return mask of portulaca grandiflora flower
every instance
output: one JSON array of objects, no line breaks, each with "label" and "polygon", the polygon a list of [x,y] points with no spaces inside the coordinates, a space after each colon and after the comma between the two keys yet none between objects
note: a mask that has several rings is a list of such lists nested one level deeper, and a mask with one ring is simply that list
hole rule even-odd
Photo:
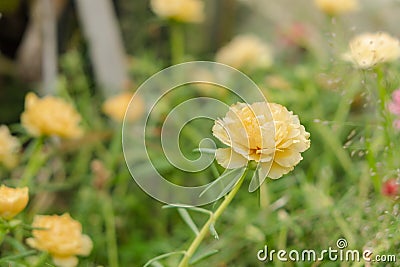
[{"label": "portulaca grandiflora flower", "polygon": [[49,216],[45,215],[36,215],[31,226],[38,229],[32,231],[33,237],[26,240],[27,244],[33,248],[43,251],[48,252],[52,257],[54,264],[59,267],[74,267],[78,265],[78,260],[77,255],[86,256],[90,254],[93,246],[92,241],[89,236],[82,234],[82,227],[81,223],[71,218],[69,214],[67,213],[60,216],[56,215]]},{"label": "portulaca grandiflora flower", "polygon": [[72,139],[80,137],[84,132],[80,126],[81,117],[80,115],[71,104],[60,98],[51,96],[47,96],[40,98],[33,93],[27,93],[25,100],[25,109],[21,116],[21,122],[24,128],[32,135],[36,137],[43,136],[55,136],[68,139]]},{"label": "portulaca grandiflora flower", "polygon": [[399,40],[395,38],[384,32],[379,32],[377,33],[367,33],[361,34],[352,39],[349,44],[350,51],[344,54],[343,58],[348,61],[352,62],[357,68],[363,69],[367,69],[373,67],[378,64],[386,62],[390,62],[396,60],[400,57],[400,44]]},{"label": "portulaca grandiflora flower", "polygon": [[327,14],[332,16],[350,12],[357,10],[359,6],[358,0],[315,0],[315,3],[318,8],[323,12]]},{"label": "portulaca grandiflora flower", "polygon": [[243,167],[247,165],[248,161],[254,161],[258,163],[260,175],[272,178],[276,179],[289,172],[302,160],[301,153],[307,150],[310,146],[310,135],[300,123],[298,116],[289,111],[283,106],[279,104],[263,102],[257,102],[252,104],[240,103],[232,105],[224,118],[216,120],[212,130],[214,135],[223,143],[230,147],[217,149],[216,154],[217,162],[224,167],[230,169]]},{"label": "portulaca grandiflora flower", "polygon": [[201,23],[204,19],[204,3],[199,0],[151,0],[150,4],[152,9],[154,13],[156,13],[159,17],[179,21],[179,22],[196,23]]},{"label": "portulaca grandiflora flower", "polygon": [[18,214],[27,206],[29,200],[28,187],[20,188],[14,188],[8,187],[4,185],[0,185],[0,217],[9,220],[16,216]]},{"label": "portulaca grandiflora flower", "polygon": [[257,36],[250,34],[236,36],[234,39],[219,50],[216,55],[216,61],[233,67],[239,69],[244,69],[251,70],[263,68],[267,68],[271,66],[273,62],[273,57],[272,52],[269,46],[259,38]]}]

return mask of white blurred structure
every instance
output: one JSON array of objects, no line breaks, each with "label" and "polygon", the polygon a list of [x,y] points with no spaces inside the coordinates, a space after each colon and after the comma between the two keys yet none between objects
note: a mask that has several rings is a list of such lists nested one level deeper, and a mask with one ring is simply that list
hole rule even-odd
[{"label": "white blurred structure", "polygon": [[111,0],[76,0],[77,9],[83,30],[86,38],[89,45],[90,53],[97,82],[103,90],[104,96],[110,96],[120,91],[123,86],[128,80],[127,76],[125,52],[117,20]]}]

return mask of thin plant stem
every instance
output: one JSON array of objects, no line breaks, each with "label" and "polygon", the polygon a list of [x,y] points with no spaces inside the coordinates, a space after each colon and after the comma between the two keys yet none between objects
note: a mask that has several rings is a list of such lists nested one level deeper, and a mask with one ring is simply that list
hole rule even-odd
[{"label": "thin plant stem", "polygon": [[109,265],[111,267],[119,267],[118,252],[117,240],[115,228],[115,217],[112,205],[112,199],[105,193],[104,193],[102,198],[103,202],[102,206],[104,219],[105,221],[106,236],[107,244],[107,250]]},{"label": "thin plant stem", "polygon": [[386,98],[387,92],[386,94],[386,89],[383,83],[384,78],[383,77],[383,72],[381,68],[382,67],[378,67],[376,68],[375,69],[376,77],[378,90],[380,102],[380,106],[382,113],[385,109],[386,105]]},{"label": "thin plant stem", "polygon": [[[119,267],[118,249],[116,229],[115,222],[115,216],[113,206],[113,200],[110,195],[109,190],[111,185],[109,181],[101,193],[101,199],[103,202],[102,208],[105,225],[107,245],[107,250],[108,262],[110,267]],[[115,133],[115,134],[112,138],[109,148],[110,152],[105,159],[105,164],[108,171],[117,172],[118,163],[118,159],[122,149],[121,145],[122,141],[122,127]]]},{"label": "thin plant stem", "polygon": [[351,230],[350,231],[349,226],[345,219],[343,217],[342,213],[338,210],[333,210],[332,215],[333,218],[337,224],[344,236],[350,244],[354,244],[355,243],[355,239],[353,234]]},{"label": "thin plant stem", "polygon": [[210,217],[204,225],[185,253],[185,255],[178,266],[179,267],[187,267],[191,258],[205,237],[208,232],[210,227],[215,223],[233,199],[239,190],[247,174],[248,168],[246,168],[244,172],[234,187],[230,192],[225,198],[221,204],[217,209]]},{"label": "thin plant stem", "polygon": [[118,167],[117,164],[120,158],[122,149],[122,126],[118,124],[119,129],[114,135],[111,140],[109,149],[110,151],[109,155],[107,159],[108,162],[106,164],[109,170],[113,171]]},{"label": "thin plant stem", "polygon": [[[281,228],[279,232],[278,239],[278,248],[281,250],[285,250],[287,245],[286,246],[288,232],[288,228],[286,224],[284,224]],[[280,261],[277,261],[275,266],[279,267],[280,266],[284,266],[284,262]]]},{"label": "thin plant stem", "polygon": [[183,25],[177,22],[171,21],[169,26],[170,32],[170,40],[171,58],[172,64],[177,64],[182,62],[183,60],[185,51],[184,46],[185,42],[184,38]]},{"label": "thin plant stem", "polygon": [[367,162],[369,167],[369,175],[371,176],[374,188],[376,192],[380,192],[381,188],[381,184],[380,179],[377,174],[376,159],[374,152],[372,148],[372,142],[373,141],[369,140],[373,138],[370,138],[372,134],[371,126],[370,125],[366,125],[365,129],[366,133],[365,137],[366,147],[366,151],[368,152],[366,155]]},{"label": "thin plant stem", "polygon": [[392,140],[392,137],[390,133],[389,128],[392,125],[390,116],[388,116],[388,113],[386,108],[387,98],[387,92],[384,80],[384,73],[382,69],[382,67],[377,67],[375,70],[377,82],[378,91],[380,103],[379,108],[380,106],[380,113],[383,120],[382,125],[384,132],[387,144],[388,145],[390,146],[390,140]]},{"label": "thin plant stem", "polygon": [[5,256],[7,257],[0,258],[0,265],[9,261],[13,261],[16,260],[30,256],[34,255],[38,252],[34,250],[28,250],[30,251],[23,252],[17,255]]},{"label": "thin plant stem", "polygon": [[383,130],[385,141],[384,146],[385,144],[385,150],[387,150],[388,155],[387,160],[389,165],[397,165],[393,160],[395,158],[393,154],[394,149],[394,145],[392,140],[395,140],[392,129],[392,120],[388,112],[387,107],[387,103],[388,95],[385,81],[384,76],[384,72],[382,66],[375,67],[375,69],[378,92],[380,102],[379,109],[382,121],[381,125]]},{"label": "thin plant stem", "polygon": [[3,227],[1,224],[2,222],[0,221],[0,228],[1,226],[0,231],[0,246],[1,246],[5,238],[6,234],[8,234],[8,229],[2,229]]},{"label": "thin plant stem", "polygon": [[[42,253],[39,257],[38,260],[33,267],[40,267],[44,266],[49,258],[49,254],[46,252]],[[50,266],[52,265],[47,265]]]},{"label": "thin plant stem", "polygon": [[30,185],[32,178],[36,175],[43,163],[44,163],[45,159],[44,155],[40,155],[43,145],[44,141],[44,137],[40,137],[36,139],[35,140],[32,149],[32,151],[29,157],[27,165],[23,173],[19,182],[19,186],[21,187]]}]

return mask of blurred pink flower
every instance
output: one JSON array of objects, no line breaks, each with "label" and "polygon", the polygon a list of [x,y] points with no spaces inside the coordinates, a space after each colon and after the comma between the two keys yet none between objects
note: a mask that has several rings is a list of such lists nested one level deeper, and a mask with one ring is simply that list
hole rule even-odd
[{"label": "blurred pink flower", "polygon": [[[388,109],[391,113],[395,115],[400,116],[400,89],[396,89],[392,94],[392,102],[391,100],[388,104]],[[400,130],[400,118],[396,118],[398,119],[394,120],[393,125],[395,128]]]},{"label": "blurred pink flower", "polygon": [[305,47],[310,37],[310,30],[307,26],[306,24],[299,22],[295,22],[288,27],[284,29],[280,29],[278,32],[280,39],[281,43],[287,46],[298,47]]},{"label": "blurred pink flower", "polygon": [[391,113],[395,115],[400,115],[400,89],[398,89],[394,91],[392,95],[392,101],[388,103],[388,108]]},{"label": "blurred pink flower", "polygon": [[393,124],[395,128],[396,128],[400,130],[400,120],[395,120]]}]

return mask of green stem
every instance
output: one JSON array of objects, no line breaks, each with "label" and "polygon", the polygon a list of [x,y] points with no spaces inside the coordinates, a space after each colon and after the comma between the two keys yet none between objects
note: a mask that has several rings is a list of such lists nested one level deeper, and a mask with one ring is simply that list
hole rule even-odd
[{"label": "green stem", "polygon": [[[0,227],[0,246],[1,246],[3,242],[8,231],[7,229],[1,229]],[[1,224],[0,226],[1,228]]]},{"label": "green stem", "polygon": [[337,224],[344,236],[350,244],[355,244],[355,239],[353,233],[351,229],[349,229],[349,225],[343,217],[340,211],[338,210],[333,210],[332,214],[333,218]]},{"label": "green stem", "polygon": [[380,192],[381,188],[381,184],[380,179],[377,174],[376,159],[373,148],[372,147],[372,141],[369,140],[372,134],[371,127],[370,125],[366,125],[365,130],[366,128],[366,133],[365,137],[366,143],[366,148],[367,152],[366,157],[369,169],[370,176],[371,176],[374,188],[376,193]]},{"label": "green stem", "polygon": [[[279,232],[278,239],[278,248],[281,250],[285,250],[287,245],[286,246],[288,232],[288,228],[286,224],[284,224]],[[282,261],[277,261],[275,264],[275,266],[280,267],[280,266],[284,266],[284,262]]]},{"label": "green stem", "polygon": [[182,62],[184,57],[184,46],[185,42],[183,29],[183,25],[177,22],[171,21],[170,24],[170,42],[171,56],[172,64],[177,64]]},{"label": "green stem", "polygon": [[32,148],[32,152],[30,153],[27,165],[21,177],[19,184],[20,187],[26,186],[30,186],[32,178],[35,176],[44,162],[46,158],[42,155],[40,155],[43,145],[44,141],[44,137],[40,137],[35,140]]},{"label": "green stem", "polygon": [[103,214],[105,222],[106,234],[107,246],[107,250],[109,265],[111,267],[119,267],[118,252],[117,240],[115,226],[115,218],[112,205],[112,200],[109,196],[104,193],[103,198],[103,202],[102,206],[103,210]]},{"label": "green stem", "polygon": [[[380,102],[380,113],[382,120],[382,126],[384,133],[385,141],[385,145],[388,149],[388,153],[392,153],[394,149],[393,145],[391,140],[395,140],[395,138],[392,134],[391,128],[393,127],[392,125],[392,121],[387,109],[387,100],[388,94],[386,90],[386,84],[384,78],[384,72],[381,66],[375,68],[379,98]],[[388,157],[389,160],[394,158],[396,157]],[[393,162],[389,162],[392,163],[393,165]]]},{"label": "green stem", "polygon": [[383,72],[381,68],[382,67],[376,67],[375,70],[377,82],[378,91],[379,95],[381,112],[384,112],[386,107],[386,94],[387,96],[386,89],[384,83]]},{"label": "green stem", "polygon": [[375,69],[377,76],[377,85],[379,94],[380,104],[380,112],[383,119],[383,126],[386,139],[388,145],[390,145],[390,140],[392,140],[392,137],[390,133],[389,128],[393,126],[392,125],[391,119],[388,113],[386,105],[387,103],[387,97],[388,95],[386,90],[386,86],[384,82],[384,75],[383,70],[379,67]]},{"label": "green stem", "polygon": [[246,169],[234,187],[231,191],[225,198],[221,204],[215,212],[211,215],[209,219],[204,225],[185,253],[185,255],[178,266],[179,267],[187,267],[191,258],[205,237],[208,232],[211,225],[215,224],[215,223],[236,195],[242,184],[246,176],[248,168]]},{"label": "green stem", "polygon": [[262,210],[267,210],[267,207],[268,209],[270,203],[269,194],[268,190],[267,183],[266,184],[265,182],[260,185],[259,193],[260,195],[260,206]]},{"label": "green stem", "polygon": [[47,253],[42,253],[39,258],[38,260],[33,267],[38,267],[45,266],[47,261],[49,258],[49,254]]},{"label": "green stem", "polygon": [[110,143],[109,150],[110,151],[109,155],[107,159],[106,165],[109,171],[114,171],[117,166],[118,161],[119,162],[122,152],[122,125],[118,125],[119,129],[117,132],[115,132]]},{"label": "green stem", "polygon": [[17,255],[8,256],[1,258],[0,259],[0,265],[9,261],[13,261],[30,256],[34,255],[38,252],[34,250],[29,250],[31,251],[28,251],[21,253]]},{"label": "green stem", "polygon": [[[375,192],[379,193],[379,184],[375,185],[376,178],[370,179],[370,174],[369,176],[370,169],[368,164],[367,166],[363,167],[362,170],[358,184],[358,196],[357,203],[361,206],[368,201],[369,193],[372,186],[374,186]],[[356,222],[360,222],[363,220],[364,212],[362,209],[357,209],[354,213],[352,217],[352,221]],[[373,180],[374,184],[370,184]],[[369,154],[373,152],[369,151]]]}]

